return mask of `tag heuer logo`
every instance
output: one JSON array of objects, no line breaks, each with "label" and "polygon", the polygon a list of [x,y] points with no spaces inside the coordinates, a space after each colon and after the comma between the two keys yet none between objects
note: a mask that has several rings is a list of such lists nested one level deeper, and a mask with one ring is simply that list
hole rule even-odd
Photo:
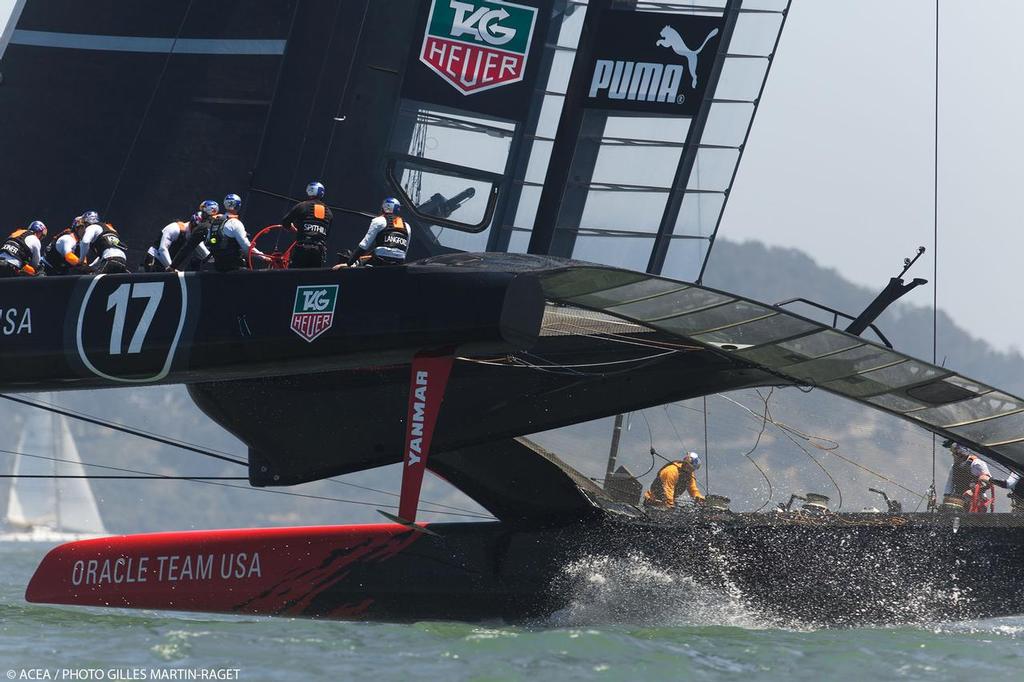
[{"label": "tag heuer logo", "polygon": [[297,286],[291,325],[291,329],[306,341],[311,342],[332,326],[338,291],[338,285],[320,285],[316,286]]},{"label": "tag heuer logo", "polygon": [[432,0],[420,56],[421,61],[465,96],[522,81],[538,9],[499,0]]}]

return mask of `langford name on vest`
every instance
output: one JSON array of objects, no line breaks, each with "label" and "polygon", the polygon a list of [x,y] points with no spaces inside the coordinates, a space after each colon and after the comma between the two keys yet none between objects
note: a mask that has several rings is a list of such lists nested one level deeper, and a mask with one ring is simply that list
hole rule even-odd
[{"label": "langford name on vest", "polygon": [[678,94],[683,82],[684,69],[682,65],[600,59],[596,61],[589,91],[589,98],[597,98],[601,94],[612,100],[623,100],[682,104],[686,97]]}]

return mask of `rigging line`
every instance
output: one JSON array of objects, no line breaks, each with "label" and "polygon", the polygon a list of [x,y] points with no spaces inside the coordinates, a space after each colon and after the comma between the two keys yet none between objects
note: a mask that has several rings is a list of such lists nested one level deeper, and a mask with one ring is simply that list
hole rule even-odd
[{"label": "rigging line", "polygon": [[[770,419],[773,425],[783,430],[795,433],[806,439],[812,445],[877,478],[893,485],[910,494],[920,498],[924,496],[920,493],[887,476],[843,455],[839,451],[840,443],[821,436],[809,436],[783,423]],[[742,404],[723,395],[717,394],[723,398],[749,413],[754,419],[761,420],[763,415],[759,414]],[[824,440],[836,444],[831,448],[826,448],[816,444],[812,439]]]},{"label": "rigging line", "polygon": [[[572,328],[581,328],[585,331],[569,333],[572,337],[590,338],[628,345],[636,345],[649,348],[700,351],[706,350],[702,347],[689,344],[640,339],[623,332],[599,332],[588,330],[584,325],[570,322],[568,326]],[[556,323],[551,326],[558,329],[560,324]]]},{"label": "rigging line", "polygon": [[[248,207],[248,193],[254,189],[253,185],[256,180],[256,175],[259,167],[270,126],[273,102],[267,108],[254,159],[255,161],[253,170],[250,174],[248,189],[243,207]],[[279,60],[272,91],[276,97],[279,90],[283,75],[285,62],[288,56],[288,44],[293,35],[301,3],[296,2],[289,23],[284,51]]]},{"label": "rigging line", "polygon": [[[202,449],[205,451],[219,454],[230,457],[236,456],[235,453],[228,452],[214,448],[204,447],[199,444],[174,438],[165,435],[153,434],[171,441],[181,444]],[[20,399],[27,405],[46,410],[50,408],[63,409],[72,409],[68,406],[63,406],[59,404],[50,402],[40,401],[31,402],[24,399]],[[127,428],[133,428],[129,426],[118,422],[112,421],[90,414],[75,410],[74,414],[79,415],[100,421],[105,425],[112,425]],[[0,397],[6,398],[5,394],[0,394]]]},{"label": "rigging line", "polygon": [[[840,445],[837,441],[823,436],[818,436],[805,433],[793,427],[781,422],[772,419],[772,424],[781,429],[786,430],[808,442],[813,446],[823,451],[830,452],[837,449]],[[762,416],[741,403],[723,394],[716,394],[751,414],[756,419],[760,419]],[[816,440],[831,443],[833,447],[825,447],[815,442]],[[759,397],[763,398],[758,390]]]},{"label": "rigging line", "polygon": [[149,434],[126,427],[83,416],[70,411],[55,407],[50,407],[19,398],[6,394],[0,394],[0,398],[45,410],[67,417],[110,429],[175,447],[213,458],[248,467],[248,462],[236,458],[218,454],[196,447],[173,441],[173,440]]},{"label": "rigging line", "polygon": [[[761,466],[753,459],[752,455],[759,445],[767,426],[768,418],[767,409],[765,409],[763,419],[754,444],[751,449],[743,454],[755,467],[763,477],[768,487],[768,494],[761,506],[756,509],[754,513],[759,512],[771,503],[774,493],[773,485],[770,478]],[[770,398],[774,389],[773,387],[769,393],[768,399]],[[767,408],[767,399],[765,403]]]},{"label": "rigging line", "polygon": [[[668,341],[642,339],[638,339],[624,332],[600,332],[593,335],[599,338],[607,337],[611,340],[620,340],[624,343],[631,343],[648,346],[652,348],[670,348],[680,350],[705,351],[703,347],[692,345],[694,344],[676,343]],[[580,336],[586,336],[584,333]]]},{"label": "rigging line", "polygon": [[[783,429],[783,434],[812,460],[831,482],[838,494],[838,504],[837,511],[841,509],[843,505],[843,495],[840,487],[835,479],[822,464],[787,431]],[[769,417],[769,421],[774,424]]]},{"label": "rigging line", "polygon": [[578,333],[571,336],[583,338],[592,338],[603,341],[625,345],[633,345],[647,348],[663,350],[669,349],[678,352],[685,350],[689,350],[698,351],[702,349],[691,346],[671,344],[662,344],[658,342],[645,341],[626,338],[620,338],[626,335],[622,335],[615,333]]},{"label": "rigging line", "polygon": [[0,474],[0,478],[11,479],[23,478],[28,479],[87,479],[110,480],[248,480],[248,477],[204,476],[168,476],[156,474],[152,475],[97,475],[35,474],[31,475],[21,474]]},{"label": "rigging line", "polygon": [[703,404],[703,419],[704,441],[705,471],[705,490],[709,492],[710,490],[709,478],[710,462],[708,443],[708,431],[707,408],[707,395],[702,396]]},{"label": "rigging line", "polygon": [[666,405],[662,405],[663,409],[666,415],[666,417],[671,427],[675,433],[678,441],[681,446],[683,441],[683,440],[671,417],[668,412]]},{"label": "rigging line", "polygon": [[685,410],[689,410],[691,411],[700,413],[702,411],[698,408],[687,405],[682,402],[672,402],[667,404],[667,406],[670,406]]},{"label": "rigging line", "polygon": [[[333,478],[322,479],[333,483],[389,496],[400,498],[400,494],[357,484]],[[421,499],[421,504],[425,504],[440,508],[448,509],[473,514],[477,513],[472,510],[436,502]],[[424,510],[428,512],[433,510]]]},{"label": "rigging line", "polygon": [[[940,27],[939,16],[940,0],[935,0],[934,79],[933,182],[933,312],[932,320],[933,324],[933,334],[932,345],[933,355],[932,364],[936,365],[937,357],[937,303],[938,281],[938,199],[939,153],[939,49]],[[934,490],[936,475],[936,449],[937,437],[933,432],[932,439],[932,487]]]},{"label": "rigging line", "polygon": [[194,0],[189,1],[176,32],[170,48],[167,53],[162,67],[133,138],[117,176],[107,202],[103,210],[104,217],[109,210],[134,151],[156,99],[174,53],[177,44],[193,6]]},{"label": "rigging line", "polygon": [[656,461],[655,456],[658,454],[654,446],[653,436],[653,432],[651,428],[650,423],[645,414],[645,410],[641,409],[639,412],[646,424],[649,435],[651,462],[649,469],[642,474],[634,477],[638,479],[650,474],[654,469],[656,465]]},{"label": "rigging line", "polygon": [[[351,487],[384,494],[396,497],[401,496],[396,493],[376,489],[332,478],[324,479],[334,483]],[[14,400],[30,406],[49,411],[56,412],[59,407],[51,403],[33,403],[22,399],[12,398]],[[423,503],[441,507],[453,509],[459,511],[471,511],[456,507],[422,500]],[[174,443],[176,447],[182,447],[182,444],[195,447],[194,444],[188,443],[184,441],[176,441],[166,437],[162,437]],[[248,477],[226,477],[232,480],[248,480]],[[104,426],[111,425],[124,426],[111,422],[106,422],[99,425]],[[203,452],[223,452],[214,449]],[[142,437],[148,437],[148,434],[136,434]],[[0,398],[7,398],[9,397],[0,393]],[[98,421],[98,418],[82,414]],[[243,462],[246,466],[248,464]]]},{"label": "rigging line", "polygon": [[348,72],[335,110],[334,123],[331,127],[329,139],[320,173],[320,177],[325,176],[326,168],[330,156],[336,131],[339,123],[338,119],[342,117],[342,107],[351,81],[352,75],[355,70],[356,60],[365,27],[366,21],[371,0],[366,0],[359,28],[355,38],[352,58]]},{"label": "rigging line", "polygon": [[[181,476],[163,475],[103,465],[80,462],[58,458],[0,449],[0,454],[5,454],[13,456],[21,456],[52,461],[58,463],[82,464],[84,466],[88,466],[132,473],[143,474],[142,478],[164,478],[170,480],[240,480],[247,481],[249,477],[209,476]],[[397,494],[330,478],[324,480],[343,485],[396,497],[401,497]],[[464,512],[468,514],[477,514],[474,511],[421,499],[421,504]],[[89,478],[93,476],[54,475],[22,476],[28,478]],[[0,478],[17,478],[18,475],[2,475]],[[423,511],[437,511],[432,509],[426,509]],[[119,478],[109,476],[101,478]],[[133,478],[126,476],[120,478]]]},{"label": "rigging line", "polygon": [[[187,477],[189,481],[253,492],[267,493],[336,502],[398,509],[397,505],[389,505],[370,502],[323,496],[262,488],[257,488],[220,483],[216,480],[207,480],[212,477],[195,478]],[[58,458],[0,449],[0,453],[31,458],[65,463],[146,476],[153,476],[170,480],[178,480],[171,476],[165,476],[145,471]],[[436,510],[424,510],[432,513],[459,516],[492,519],[493,516],[465,512],[461,513]]]},{"label": "rigging line", "polygon": [[[399,494],[380,491],[376,488],[333,478],[324,478],[327,480],[340,485],[345,485],[374,493],[391,496],[397,498]],[[188,479],[199,478],[233,480],[249,480],[249,476],[162,476],[171,479]],[[32,455],[4,450],[0,450],[0,454],[38,458],[51,460],[55,462],[75,463],[71,460],[63,460],[56,458],[47,458],[40,455]],[[474,514],[472,510],[452,506],[426,500],[421,500],[422,504]],[[101,467],[101,464],[90,464],[85,466]]]},{"label": "rigging line", "polygon": [[[573,367],[596,367],[609,365],[647,363],[652,362],[667,355],[673,354],[678,351],[670,351],[663,353],[634,359],[619,361],[611,361],[604,363],[596,363],[577,365],[566,365],[555,363],[535,354],[524,352],[523,355],[533,357],[549,364],[543,365],[531,363],[522,358],[516,358],[521,365],[528,368],[550,373],[580,377],[585,378],[614,376],[634,371],[638,368],[631,367],[611,372],[584,372],[578,371]],[[561,369],[566,371],[557,371]]]},{"label": "rigging line", "polygon": [[675,350],[670,350],[663,352],[645,356],[627,359],[594,363],[565,364],[553,365],[558,367],[570,369],[609,366],[654,360],[680,352]]},{"label": "rigging line", "polygon": [[295,178],[300,168],[305,147],[307,141],[312,120],[321,88],[337,30],[338,21],[342,7],[345,3],[337,2],[336,8],[331,26],[331,33],[324,51],[312,99],[309,100],[310,104],[301,142],[297,147],[298,153],[288,187],[294,187]]}]

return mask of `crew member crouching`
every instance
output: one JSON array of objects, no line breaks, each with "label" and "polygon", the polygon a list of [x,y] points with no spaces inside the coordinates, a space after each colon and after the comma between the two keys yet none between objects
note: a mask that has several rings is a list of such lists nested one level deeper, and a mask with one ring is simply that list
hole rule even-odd
[{"label": "crew member crouching", "polygon": [[[162,229],[160,235],[148,250],[142,265],[143,272],[162,272],[167,270],[176,256],[188,242],[190,236],[197,223],[203,219],[201,208],[187,221],[175,221],[168,224]],[[188,269],[198,269],[198,264],[210,255],[204,244],[200,243],[195,249],[198,256],[195,266]]]},{"label": "crew member crouching", "polygon": [[89,270],[82,263],[77,254],[77,240],[76,233],[82,224],[82,216],[77,216],[71,226],[55,236],[49,243],[43,252],[41,261],[46,275],[51,276],[60,276],[74,274],[85,274]]},{"label": "crew member crouching", "polygon": [[644,497],[644,506],[669,509],[675,506],[677,496],[682,490],[686,490],[695,502],[702,503],[704,498],[696,482],[695,471],[699,469],[701,464],[700,457],[696,452],[688,452],[680,460],[672,461],[661,468]]},{"label": "crew member crouching", "polygon": [[348,260],[348,265],[361,264],[371,266],[399,265],[405,262],[411,239],[410,229],[400,216],[400,203],[394,197],[388,197],[382,203],[382,214],[371,221],[368,231]]},{"label": "crew member crouching", "polygon": [[87,211],[82,214],[83,225],[78,236],[78,258],[87,263],[93,271],[102,274],[128,273],[126,246],[120,239],[118,232],[110,223],[101,222],[98,213],[94,211]]},{"label": "crew member crouching", "polygon": [[953,457],[953,462],[948,475],[944,493],[963,498],[965,506],[968,510],[975,512],[985,512],[992,499],[990,482],[991,476],[988,465],[975,454],[960,444],[950,442],[949,446]]},{"label": "crew member crouching", "polygon": [[40,273],[41,250],[41,238],[45,237],[47,229],[43,222],[36,220],[31,223],[28,228],[16,230],[0,245],[0,278],[12,277],[22,275],[36,275]]},{"label": "crew member crouching", "polygon": [[220,213],[220,206],[216,201],[206,200],[201,203],[197,212],[190,221],[187,231],[187,237],[181,247],[177,249],[166,269],[170,271],[177,271],[185,269],[184,265],[198,254],[200,258],[208,257],[210,253],[207,243],[208,237],[213,229],[219,230],[227,218]]},{"label": "crew member crouching", "polygon": [[325,263],[328,236],[333,217],[331,210],[322,200],[325,195],[325,186],[319,182],[314,181],[307,185],[306,192],[308,199],[295,205],[281,221],[282,226],[295,232],[295,243],[292,248],[289,265],[290,269],[307,268],[323,268]]}]

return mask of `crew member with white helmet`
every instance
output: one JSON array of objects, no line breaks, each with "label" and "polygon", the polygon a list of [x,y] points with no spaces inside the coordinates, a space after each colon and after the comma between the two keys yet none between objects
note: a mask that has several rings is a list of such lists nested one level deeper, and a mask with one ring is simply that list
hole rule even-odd
[{"label": "crew member with white helmet", "polygon": [[[213,221],[205,236],[205,247],[212,256],[215,270],[219,272],[229,272],[246,268],[246,257],[251,247],[251,243],[239,213],[242,203],[238,194],[227,194],[223,204],[225,211],[222,221]],[[252,249],[253,255],[260,259],[267,260],[266,256],[257,249]]]},{"label": "crew member with white helmet", "polygon": [[696,502],[703,502],[704,498],[696,482],[695,471],[699,469],[701,465],[700,456],[694,452],[686,452],[681,459],[670,462],[660,469],[649,489],[644,496],[644,505],[661,508],[671,508],[675,506],[677,496],[685,489]]},{"label": "crew member with white helmet", "polygon": [[[142,269],[147,272],[163,272],[170,268],[175,257],[186,246],[195,227],[206,217],[203,212],[204,202],[188,221],[176,220],[163,227],[159,237],[147,251],[147,256],[143,262]],[[200,262],[208,258],[210,254],[204,243],[200,242],[194,247]]]},{"label": "crew member with white helmet", "polygon": [[83,262],[87,262],[94,272],[105,274],[128,273],[127,256],[125,246],[121,241],[116,229],[109,223],[101,222],[99,215],[96,211],[85,211],[82,215],[82,222],[78,242],[78,256]]},{"label": "crew member with white helmet", "polygon": [[375,266],[404,264],[411,239],[410,228],[399,215],[401,206],[395,197],[387,197],[382,203],[381,214],[373,219],[366,234],[348,260],[350,266],[361,262],[366,265]]},{"label": "crew member with white helmet", "polygon": [[16,230],[0,245],[0,278],[22,275],[36,275],[39,270],[41,258],[41,238],[46,236],[47,230],[46,226],[42,221],[36,220],[31,223],[28,228]]},{"label": "crew member with white helmet", "polygon": [[325,262],[328,237],[333,215],[329,207],[322,201],[325,195],[325,186],[316,180],[307,184],[306,191],[308,199],[295,205],[281,221],[282,227],[295,231],[295,243],[292,248],[289,268],[323,268]]},{"label": "crew member with white helmet", "polygon": [[[972,505],[979,510],[983,510],[991,498],[990,480],[991,476],[988,465],[969,449],[957,443],[947,441],[944,445],[950,449],[953,457],[953,463],[950,469],[944,491],[944,495],[954,495],[964,498],[965,505],[970,509]],[[980,499],[975,500],[975,491],[977,487]]]},{"label": "crew member with white helmet", "polygon": [[188,237],[184,244],[173,257],[167,269],[171,271],[177,271],[185,269],[184,265],[198,253],[200,258],[208,257],[210,252],[206,244],[207,238],[212,230],[221,228],[227,217],[221,213],[219,204],[212,200],[206,200],[200,203],[199,209],[189,222]]}]

